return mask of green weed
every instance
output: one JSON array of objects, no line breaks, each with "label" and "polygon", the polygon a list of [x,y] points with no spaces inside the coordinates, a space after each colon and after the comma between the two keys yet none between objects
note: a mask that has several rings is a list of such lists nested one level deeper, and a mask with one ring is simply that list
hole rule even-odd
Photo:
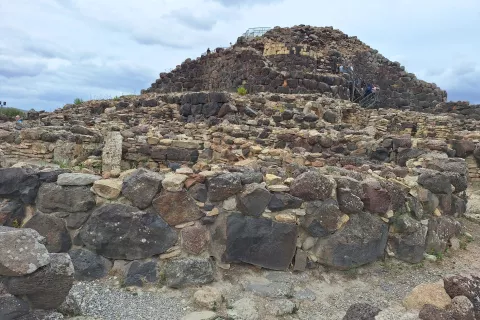
[{"label": "green weed", "polygon": [[237,88],[237,93],[242,96],[246,95],[247,93],[247,91],[245,87],[243,86],[241,86]]}]

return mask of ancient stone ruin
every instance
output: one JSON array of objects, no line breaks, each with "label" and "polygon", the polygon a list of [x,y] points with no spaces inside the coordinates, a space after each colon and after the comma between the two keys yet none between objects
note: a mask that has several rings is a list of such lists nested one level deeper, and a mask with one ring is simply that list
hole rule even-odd
[{"label": "ancient stone ruin", "polygon": [[[461,217],[467,212],[467,189],[480,181],[477,162],[480,157],[477,112],[473,106],[443,102],[447,94],[436,86],[419,80],[354,38],[332,29],[301,26],[288,29],[273,29],[257,40],[240,39],[234,46],[183,64],[168,74],[163,74],[143,95],[66,106],[53,112],[30,112],[20,131],[10,122],[0,123],[0,244],[0,306],[0,315],[10,320],[60,307],[74,280],[83,281],[102,279],[114,273],[120,276],[125,286],[146,286],[159,283],[175,289],[211,283],[217,279],[218,272],[234,265],[252,265],[263,269],[302,272],[321,266],[344,271],[384,259],[396,259],[413,264],[436,258],[462,237]],[[349,100],[345,77],[328,73],[332,55],[358,62],[365,56],[365,77],[373,77],[386,92],[384,108],[366,109]],[[226,91],[243,83],[250,94],[243,95]],[[392,108],[409,105],[411,110]]]}]

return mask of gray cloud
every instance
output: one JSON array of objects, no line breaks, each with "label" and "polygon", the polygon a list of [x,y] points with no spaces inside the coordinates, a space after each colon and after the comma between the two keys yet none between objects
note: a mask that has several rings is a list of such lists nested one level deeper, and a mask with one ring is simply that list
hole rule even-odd
[{"label": "gray cloud", "polygon": [[250,6],[264,4],[270,4],[282,2],[282,0],[242,0],[244,1],[238,0],[212,0],[219,3],[220,3],[225,6],[230,7],[235,7]]},{"label": "gray cloud", "polygon": [[46,64],[39,62],[33,62],[25,61],[21,63],[4,58],[0,57],[0,77],[10,78],[29,77],[34,77],[38,75],[47,68]]},{"label": "gray cloud", "polygon": [[157,45],[169,48],[176,49],[189,49],[193,48],[193,46],[180,43],[166,39],[165,39],[158,35],[148,34],[133,34],[132,39],[139,44],[146,45]]},{"label": "gray cloud", "polygon": [[216,24],[216,20],[212,17],[197,17],[191,14],[191,10],[189,10],[185,9],[179,9],[171,12],[170,17],[179,22],[185,26],[193,29],[205,31],[209,31],[213,29]]}]

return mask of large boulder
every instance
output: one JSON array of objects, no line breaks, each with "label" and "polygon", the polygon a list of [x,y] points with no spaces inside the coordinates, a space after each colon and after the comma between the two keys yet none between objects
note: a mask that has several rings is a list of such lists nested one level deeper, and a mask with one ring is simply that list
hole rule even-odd
[{"label": "large boulder", "polygon": [[44,183],[39,189],[37,199],[36,198],[37,209],[42,212],[49,213],[58,211],[75,212],[85,212],[91,210],[96,205],[94,194],[91,192],[89,187],[83,186],[69,186],[63,187],[53,183]]},{"label": "large boulder", "polygon": [[21,277],[8,277],[3,280],[8,292],[17,296],[25,296],[33,308],[38,309],[54,309],[58,307],[63,303],[73,284],[74,278],[74,267],[68,254],[64,253],[57,253],[55,254],[50,254],[50,263],[44,267],[31,274]]},{"label": "large boulder", "polygon": [[365,209],[371,213],[381,214],[385,214],[390,209],[391,205],[391,197],[388,191],[381,186],[377,181],[368,181],[363,184],[364,197],[363,200]]},{"label": "large boulder", "polygon": [[292,183],[290,187],[290,193],[294,196],[302,199],[308,201],[321,200],[325,200],[331,196],[334,189],[335,185],[334,181],[323,175],[317,172],[310,171],[300,174]]},{"label": "large boulder", "polygon": [[139,169],[126,179],[124,180],[122,188],[122,193],[125,197],[131,201],[133,205],[141,209],[145,209],[151,205],[152,201],[156,194],[160,191],[164,177],[163,175],[143,169]]},{"label": "large boulder", "polygon": [[70,250],[69,254],[71,258],[75,271],[75,279],[81,281],[87,281],[99,279],[105,277],[109,271],[112,267],[112,263],[107,259],[91,251],[84,248]]},{"label": "large boulder", "polygon": [[208,195],[209,201],[222,201],[238,193],[242,190],[241,175],[234,173],[227,173],[212,178],[207,180]]},{"label": "large boulder", "polygon": [[445,290],[443,285],[440,283],[424,283],[417,286],[407,295],[403,301],[403,306],[409,310],[414,309],[421,309],[425,305],[432,305],[438,308],[443,309],[451,303],[451,299]]},{"label": "large boulder", "polygon": [[72,245],[72,242],[69,231],[67,229],[65,220],[61,218],[49,214],[45,214],[38,212],[24,225],[24,228],[30,228],[36,230],[41,236],[45,237],[46,241],[45,245],[48,251],[52,253],[67,252],[69,251]]},{"label": "large boulder", "polygon": [[197,220],[204,216],[202,212],[188,192],[183,190],[178,192],[172,192],[164,190],[153,200],[153,207],[156,211],[169,225],[173,226],[188,222]]},{"label": "large boulder", "polygon": [[37,195],[38,189],[40,185],[40,181],[37,175],[33,172],[29,170],[21,168],[2,168],[0,171],[0,197],[13,198],[20,198],[25,204],[33,204]]},{"label": "large boulder", "polygon": [[258,217],[264,212],[268,205],[272,196],[270,192],[261,184],[254,183],[246,185],[244,191],[237,195],[237,207],[243,214]]},{"label": "large boulder", "polygon": [[411,263],[420,263],[423,259],[426,247],[426,239],[428,228],[427,226],[407,215],[403,215],[396,218],[393,224],[394,233],[390,233],[389,240],[389,246],[391,250],[395,255],[396,258]]},{"label": "large boulder", "polygon": [[57,184],[63,186],[84,186],[91,185],[96,181],[101,179],[101,177],[96,175],[80,173],[63,173],[58,176],[57,180]]},{"label": "large boulder", "polygon": [[308,202],[306,208],[306,214],[302,221],[302,225],[312,237],[325,237],[333,233],[342,227],[349,219],[347,215],[340,211],[338,203],[334,199],[329,199],[325,201],[316,201]]},{"label": "large boulder", "polygon": [[361,214],[352,215],[349,220],[343,228],[332,235],[318,240],[314,248],[314,251],[320,263],[340,269],[347,269],[363,265],[374,261],[383,257],[388,238],[388,226],[380,218],[368,213],[359,213]]},{"label": "large boulder", "polygon": [[287,209],[295,209],[300,208],[303,202],[303,200],[299,198],[293,196],[287,193],[277,192],[273,192],[272,196],[268,205],[268,209],[275,212],[276,211],[281,211]]},{"label": "large boulder", "polygon": [[151,256],[163,253],[175,244],[177,240],[177,234],[172,228],[168,226],[162,218],[153,213],[141,211],[134,207],[120,204],[107,204],[94,211],[79,233],[81,241],[90,249],[105,257],[113,259],[124,259],[131,260],[147,258]]},{"label": "large boulder", "polygon": [[440,253],[445,251],[447,247],[448,243],[450,239],[459,235],[461,231],[461,226],[460,222],[450,217],[443,216],[439,217],[434,217],[429,220],[427,236],[426,241],[426,252],[435,252]]},{"label": "large boulder", "polygon": [[418,184],[429,190],[435,194],[451,194],[452,192],[450,178],[444,174],[439,172],[432,172],[428,171],[430,172],[425,172],[421,174],[418,178]]},{"label": "large boulder", "polygon": [[364,204],[360,197],[355,194],[352,190],[344,188],[337,188],[337,198],[339,205],[341,211],[347,214],[354,214],[362,212]]},{"label": "large boulder", "polygon": [[189,258],[182,258],[169,261],[166,265],[164,270],[167,286],[174,288],[179,288],[187,286],[208,284],[214,281],[214,268],[212,262],[209,258],[197,258],[191,257]]},{"label": "large boulder", "polygon": [[0,226],[0,241],[2,248],[0,251],[0,276],[20,276],[30,274],[34,272],[38,269],[50,263],[50,256],[47,249],[42,243],[44,239],[38,232],[32,229],[19,229]]},{"label": "large boulder", "polygon": [[289,267],[295,253],[297,237],[297,227],[295,224],[279,223],[268,219],[260,218],[246,217],[239,213],[234,213],[227,218],[227,240],[225,257],[227,262],[244,262],[270,269],[277,270],[285,270]]},{"label": "large boulder", "polygon": [[8,294],[0,294],[0,319],[5,320],[13,320],[18,319],[23,316],[28,314],[30,310],[30,306],[27,302],[12,295]]}]

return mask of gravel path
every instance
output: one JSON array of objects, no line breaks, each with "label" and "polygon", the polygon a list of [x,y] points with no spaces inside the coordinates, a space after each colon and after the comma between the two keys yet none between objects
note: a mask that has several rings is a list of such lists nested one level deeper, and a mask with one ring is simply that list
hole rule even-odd
[{"label": "gravel path", "polygon": [[[385,316],[378,319],[419,319],[414,315],[398,316],[402,313],[401,300],[416,286],[422,283],[439,281],[446,274],[480,274],[480,225],[464,220],[466,231],[473,235],[475,239],[466,249],[447,254],[441,261],[412,265],[389,259],[384,262],[378,262],[353,270],[343,272],[320,269],[301,273],[265,271],[249,266],[232,265],[231,271],[219,270],[219,280],[211,285],[220,291],[226,299],[226,303],[216,310],[217,314],[225,316],[233,303],[243,298],[250,298],[254,301],[258,318],[245,319],[250,320],[277,319],[268,308],[269,302],[276,299],[294,299],[298,293],[308,291],[316,296],[315,301],[308,300],[295,300],[299,309],[295,314],[282,316],[281,319],[323,320],[341,320],[350,305],[359,302],[365,302],[377,306],[383,310],[389,308],[393,312],[384,312]],[[114,319],[136,320],[147,319],[172,320],[181,319],[190,312],[202,310],[194,306],[192,298],[196,288],[177,290],[165,288],[152,288],[130,292],[115,285],[111,282],[77,283],[71,291],[74,296],[83,297],[81,311],[82,315],[96,317],[107,320]],[[248,291],[249,285],[263,285],[267,288],[281,288],[287,292],[290,287],[292,292],[281,297],[270,298],[261,293]]]}]

